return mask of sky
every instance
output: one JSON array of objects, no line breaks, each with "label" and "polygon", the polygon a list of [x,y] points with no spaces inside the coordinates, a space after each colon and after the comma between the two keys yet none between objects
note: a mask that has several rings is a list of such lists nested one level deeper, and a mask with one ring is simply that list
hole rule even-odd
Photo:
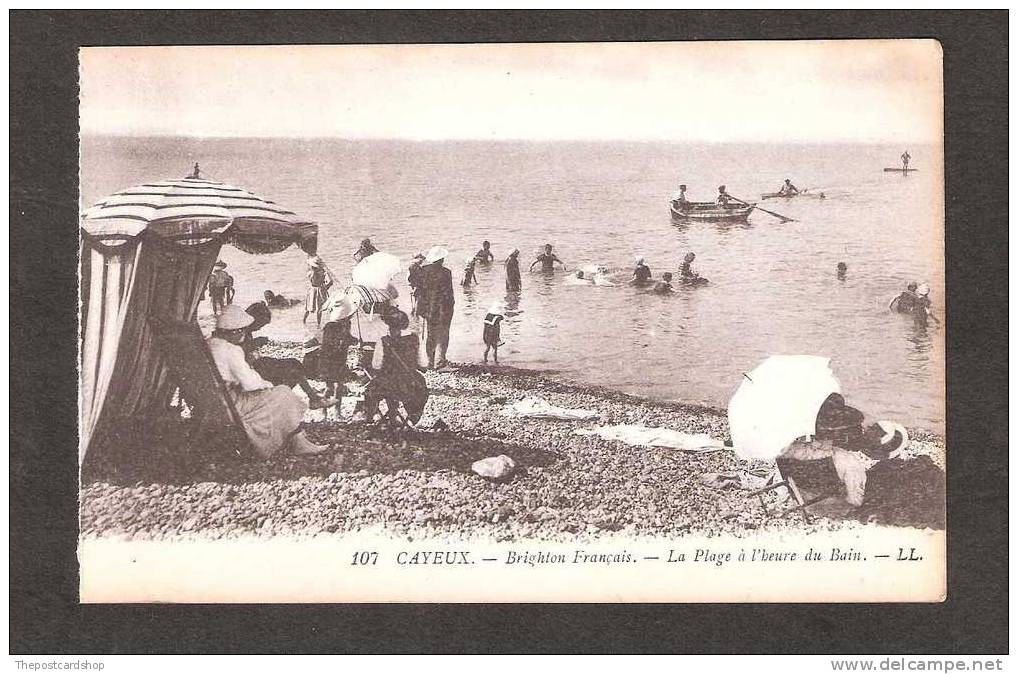
[{"label": "sky", "polygon": [[821,41],[419,45],[194,47],[90,47],[80,49],[80,120],[82,133],[142,135],[391,138],[426,140],[464,139],[605,140],[720,142],[876,142],[941,143],[943,114],[942,51],[933,40],[862,40],[858,41]]}]

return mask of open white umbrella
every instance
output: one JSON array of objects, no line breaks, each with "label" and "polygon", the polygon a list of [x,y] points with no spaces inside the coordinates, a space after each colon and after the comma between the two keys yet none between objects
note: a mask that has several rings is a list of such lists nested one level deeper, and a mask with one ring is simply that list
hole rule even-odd
[{"label": "open white umbrella", "polygon": [[354,284],[381,290],[391,284],[392,279],[400,270],[400,259],[394,255],[383,252],[376,252],[362,259],[351,271],[351,277]]},{"label": "open white umbrella", "polygon": [[729,402],[728,413],[730,433],[736,454],[745,459],[774,460],[794,439],[816,433],[816,418],[821,406],[829,395],[840,391],[840,384],[831,370],[829,358],[803,355],[777,355],[768,358],[754,370],[743,375],[743,381]]}]

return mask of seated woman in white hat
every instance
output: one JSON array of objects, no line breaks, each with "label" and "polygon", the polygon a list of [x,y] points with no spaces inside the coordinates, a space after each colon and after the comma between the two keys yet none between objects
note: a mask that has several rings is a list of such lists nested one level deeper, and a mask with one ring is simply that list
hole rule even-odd
[{"label": "seated woman in white hat", "polygon": [[241,344],[255,318],[235,305],[228,305],[217,318],[215,330],[207,342],[214,361],[240,416],[245,430],[256,452],[263,458],[268,458],[288,445],[295,454],[316,454],[327,451],[328,447],[312,443],[300,428],[307,405],[286,385],[275,386],[261,377],[247,361]]}]

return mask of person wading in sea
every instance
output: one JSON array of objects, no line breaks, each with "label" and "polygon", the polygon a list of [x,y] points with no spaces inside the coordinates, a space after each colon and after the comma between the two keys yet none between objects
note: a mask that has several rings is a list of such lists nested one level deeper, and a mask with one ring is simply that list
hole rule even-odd
[{"label": "person wading in sea", "polygon": [[417,308],[419,316],[422,320],[426,354],[429,369],[442,368],[447,367],[448,363],[446,358],[455,303],[451,271],[442,265],[449,251],[439,245],[430,249],[425,257],[420,276],[421,284]]},{"label": "person wading in sea", "polygon": [[637,256],[636,261],[636,265],[630,283],[637,286],[645,286],[650,284],[652,276],[651,270],[645,262],[644,256]]},{"label": "person wading in sea", "polygon": [[538,256],[530,266],[531,272],[535,266],[540,263],[542,272],[549,273],[554,271],[554,263],[557,262],[565,269],[565,265],[553,252],[553,248],[552,244],[546,244],[544,248],[544,252]]},{"label": "person wading in sea", "polygon": [[494,260],[494,256],[490,248],[491,244],[486,240],[482,242],[482,248],[475,254],[474,259],[477,263],[484,265],[490,264]]},{"label": "person wading in sea", "polygon": [[506,275],[506,288],[507,292],[516,293],[521,291],[522,287],[521,277],[519,263],[519,254],[520,252],[518,248],[514,248],[505,261]]}]

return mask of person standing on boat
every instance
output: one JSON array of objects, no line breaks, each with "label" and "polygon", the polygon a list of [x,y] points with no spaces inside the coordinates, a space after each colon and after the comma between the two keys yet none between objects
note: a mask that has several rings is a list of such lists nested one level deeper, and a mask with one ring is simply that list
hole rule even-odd
[{"label": "person standing on boat", "polygon": [[783,196],[791,196],[800,193],[799,189],[791,183],[790,179],[786,178],[784,181],[784,183],[779,190],[779,194]]},{"label": "person standing on boat", "polygon": [[685,206],[688,202],[686,195],[687,186],[684,184],[679,185],[679,192],[674,200],[679,207]]},{"label": "person standing on boat", "polygon": [[490,249],[491,243],[486,240],[482,242],[482,248],[474,255],[474,260],[479,263],[485,265],[492,263],[494,259],[494,256]]},{"label": "person standing on boat", "polygon": [[302,322],[306,323],[308,316],[313,312],[316,316],[317,323],[320,327],[323,309],[328,298],[328,291],[332,284],[332,280],[324,267],[324,263],[318,255],[310,255],[307,260],[309,269],[307,273],[309,287],[305,302],[305,310]]},{"label": "person standing on boat", "polygon": [[521,277],[518,257],[520,252],[518,248],[513,248],[509,255],[505,261],[506,275],[506,288],[507,292],[517,293],[521,291],[522,287]]},{"label": "person standing on boat", "polygon": [[909,162],[911,157],[907,150],[901,155],[902,164],[903,166],[903,170],[907,171]]},{"label": "person standing on boat", "polygon": [[731,195],[726,192],[726,185],[721,185],[718,189],[717,205],[726,206],[732,199]]},{"label": "person standing on boat", "polygon": [[369,238],[366,238],[361,241],[358,251],[353,256],[356,261],[359,262],[365,258],[379,251],[373,244]]},{"label": "person standing on boat", "polygon": [[553,248],[552,244],[546,244],[543,253],[539,254],[530,267],[530,272],[539,262],[541,265],[541,271],[545,273],[549,273],[554,271],[554,263],[557,262],[565,269],[565,265],[553,252]]},{"label": "person standing on boat", "polygon": [[453,317],[455,302],[451,271],[443,266],[444,259],[448,254],[448,250],[440,246],[434,246],[428,251],[421,269],[421,285],[418,303],[418,314],[422,320],[428,369],[443,368],[448,365],[446,357],[449,341],[450,328]]}]

